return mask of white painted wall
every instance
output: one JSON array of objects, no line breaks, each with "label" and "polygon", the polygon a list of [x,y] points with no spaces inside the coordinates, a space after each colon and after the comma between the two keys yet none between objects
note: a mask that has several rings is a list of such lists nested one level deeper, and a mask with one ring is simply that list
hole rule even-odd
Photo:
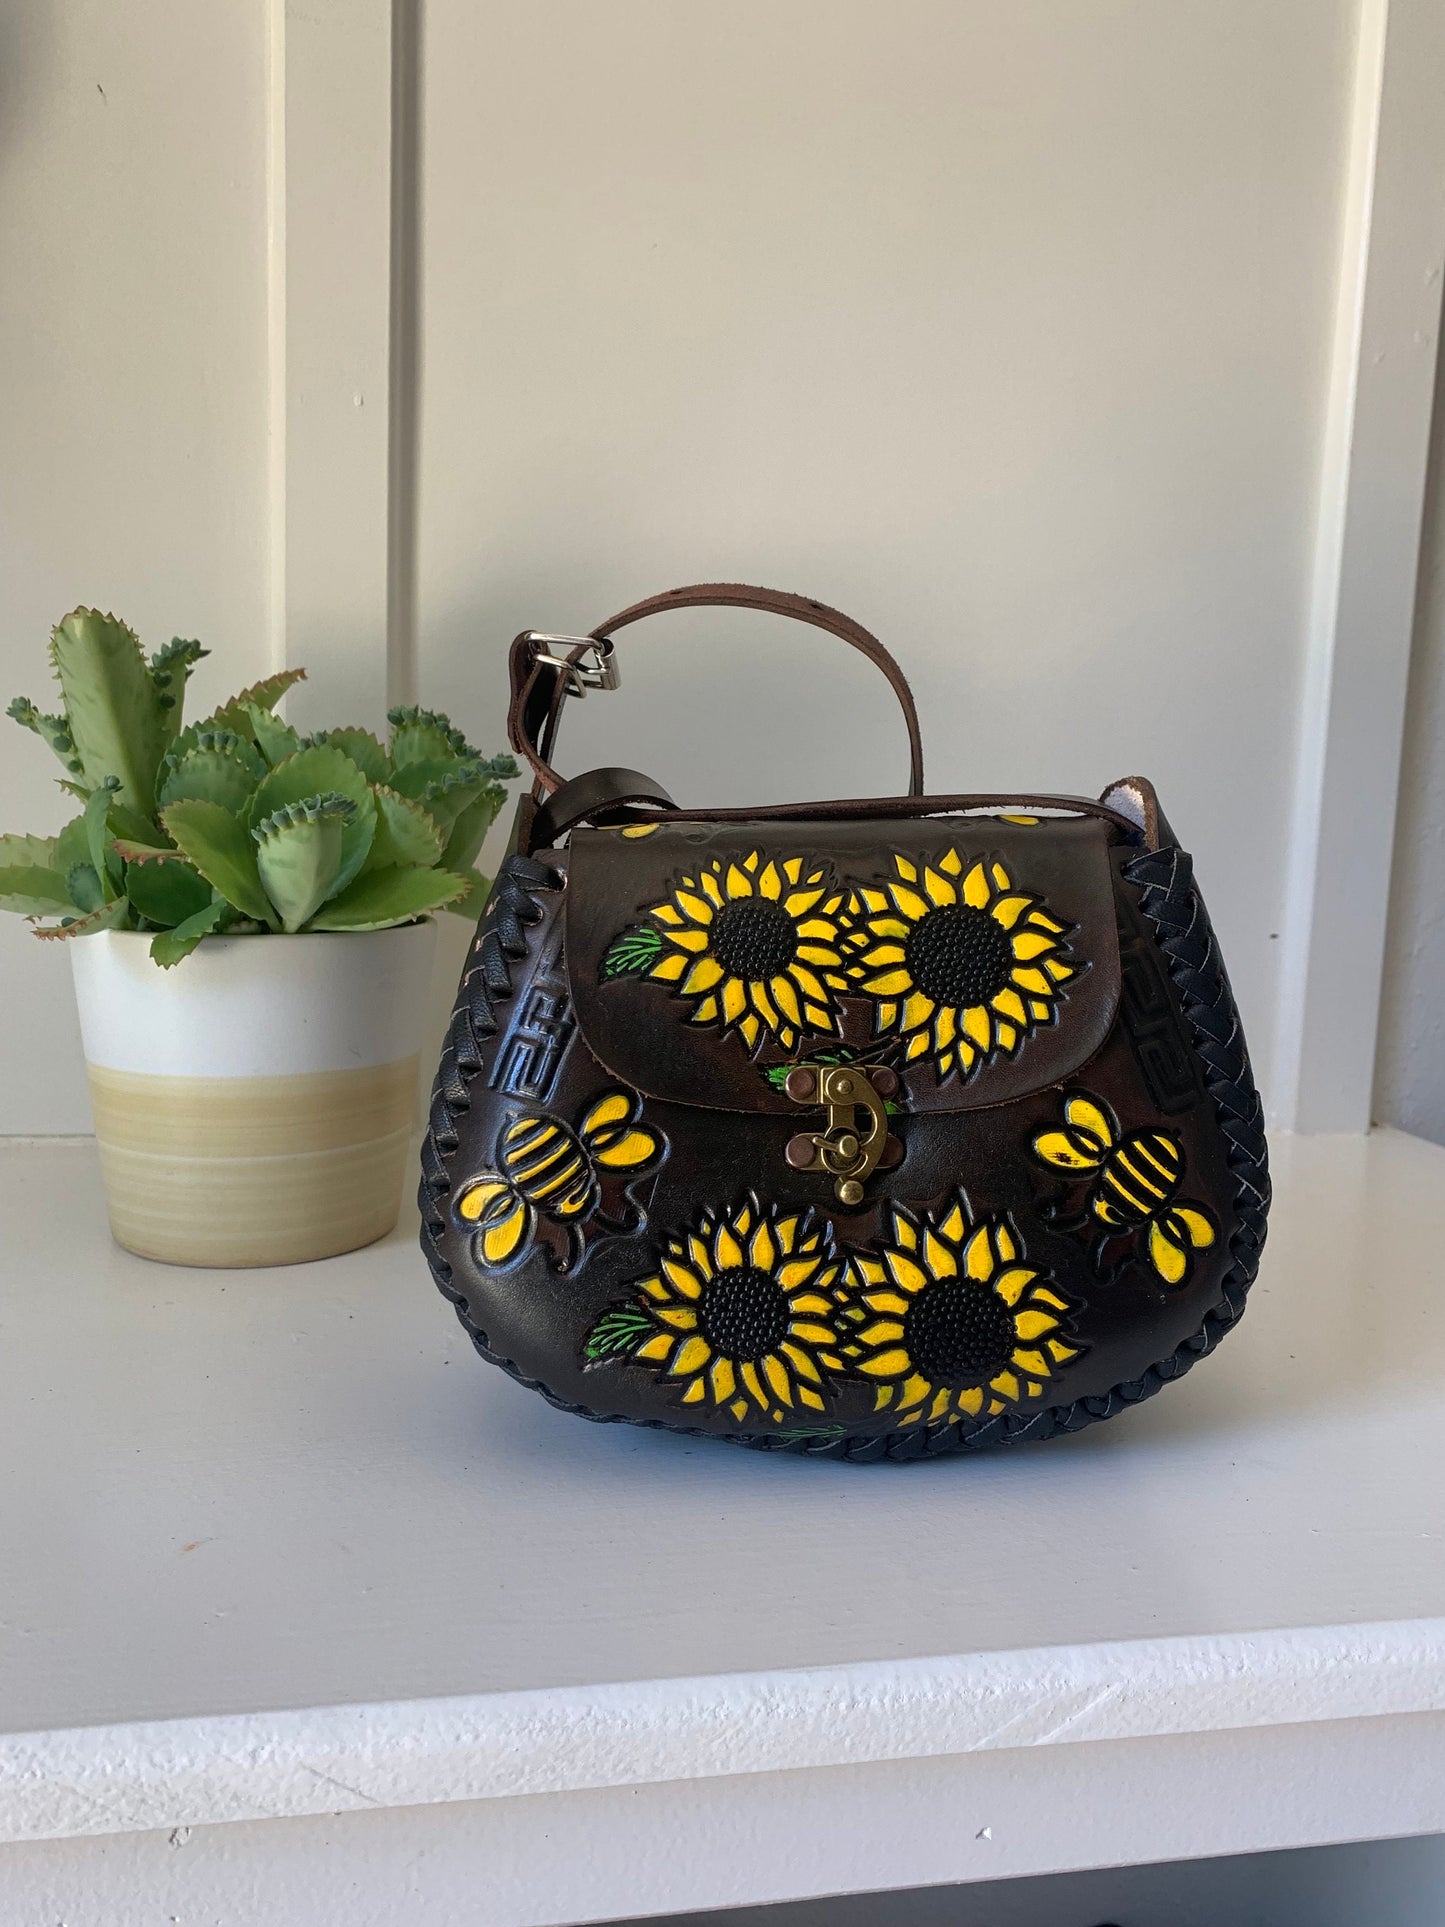
[{"label": "white painted wall", "polygon": [[[1385,868],[1404,644],[1380,613],[1413,570],[1418,434],[1445,240],[1433,130],[1444,39],[1429,0],[1196,0],[1161,8],[1109,0],[739,2],[726,10],[548,0],[523,9],[458,0],[243,0],[215,9],[18,0],[0,24],[1,691],[41,691],[47,626],[82,596],[112,603],[154,641],[199,632],[218,652],[199,678],[202,701],[279,660],[307,662],[324,680],[297,698],[302,720],[377,720],[386,694],[449,706],[489,746],[500,742],[503,645],[522,625],[585,626],[640,592],[714,574],[814,591],[874,625],[907,664],[924,708],[933,787],[1038,785],[1089,791],[1134,768],[1152,774],[1201,869],[1269,1097],[1336,1124],[1363,1116],[1381,927],[1365,886]],[[866,665],[760,619],[685,616],[625,643],[625,695],[588,703],[565,738],[564,762],[632,761],[696,801],[893,789],[902,778],[902,735]],[[0,922],[0,1131],[80,1129],[88,1118],[61,960]],[[9,731],[0,763],[0,823],[49,828],[62,812],[40,747]],[[1343,798],[1358,754],[1370,761],[1369,807],[1344,823],[1310,797]]]},{"label": "white painted wall", "polygon": [[[1089,792],[1136,768],[1153,776],[1207,888],[1261,1071],[1268,1080],[1338,256],[1356,9],[1332,0],[1218,0],[1181,6],[857,0],[742,0],[720,11],[643,0],[603,9],[561,0],[521,8],[432,0],[424,49],[421,681],[445,706],[500,692],[502,640],[524,626],[583,629],[639,595],[685,580],[740,578],[807,590],[859,616],[899,654],[920,696],[933,790],[1038,786]],[[735,802],[898,789],[907,764],[885,686],[836,644],[754,618],[689,614],[624,639],[624,692],[588,703],[564,742],[567,769],[613,760],[652,771],[684,801]]]},{"label": "white painted wall", "polygon": [[[0,703],[15,693],[50,696],[44,649],[52,623],[82,600],[123,613],[151,649],[176,634],[201,636],[215,652],[192,683],[202,703],[256,678],[267,666],[265,515],[266,358],[264,17],[260,3],[185,7],[169,1],[10,0],[0,18]],[[0,1133],[87,1131],[89,1116],[65,954],[35,941],[17,918],[0,917]],[[0,718],[0,827],[51,832],[74,810],[50,781],[60,770],[40,741]]]},{"label": "white painted wall", "polygon": [[1437,399],[1430,485],[1427,499],[1390,906],[1388,941],[1376,1077],[1375,1117],[1445,1144],[1445,892],[1445,415]]}]

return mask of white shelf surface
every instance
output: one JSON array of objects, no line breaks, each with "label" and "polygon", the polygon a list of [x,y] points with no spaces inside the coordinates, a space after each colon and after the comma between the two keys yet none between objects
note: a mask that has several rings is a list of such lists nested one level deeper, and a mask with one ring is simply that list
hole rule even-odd
[{"label": "white shelf surface", "polygon": [[[1266,1748],[1272,1729],[1309,1727],[1322,1770],[1366,1736],[1413,1785],[1404,1831],[1445,1830],[1439,1718],[1445,1688],[1445,1150],[1388,1131],[1364,1138],[1283,1139],[1274,1147],[1277,1199],[1262,1273],[1241,1328],[1187,1378],[1138,1410],[1067,1440],[975,1458],[860,1468],[773,1456],[566,1417],[477,1360],[429,1279],[407,1218],[393,1239],[346,1258],[290,1270],[203,1274],[125,1255],[107,1237],[93,1147],[81,1141],[13,1143],[0,1150],[0,1840],[15,1842],[457,1802],[534,1804],[520,1797],[673,1786],[736,1801],[740,1778],[866,1766],[881,1799],[924,1761],[971,1756],[970,1785],[1015,1783],[1030,1758],[1143,1760],[1120,1741],[1218,1736]],[[846,1884],[869,1885],[860,1845]],[[1044,1870],[1045,1851],[1003,1870]],[[687,1904],[717,1904],[705,1881]]]}]

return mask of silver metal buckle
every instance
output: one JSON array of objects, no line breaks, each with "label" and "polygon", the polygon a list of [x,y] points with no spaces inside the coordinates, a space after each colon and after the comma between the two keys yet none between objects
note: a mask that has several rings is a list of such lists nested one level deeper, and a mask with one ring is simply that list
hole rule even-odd
[{"label": "silver metal buckle", "polygon": [[[615,690],[620,686],[620,674],[611,638],[553,634],[533,631],[526,634],[532,647],[534,663],[567,675],[567,694],[583,699],[588,689]],[[580,648],[586,652],[573,659],[569,652]]]}]

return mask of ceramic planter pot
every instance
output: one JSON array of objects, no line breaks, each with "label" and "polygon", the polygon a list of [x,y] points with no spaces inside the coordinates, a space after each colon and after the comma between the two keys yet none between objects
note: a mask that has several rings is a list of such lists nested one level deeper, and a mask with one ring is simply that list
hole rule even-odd
[{"label": "ceramic planter pot", "polygon": [[430,922],[370,933],[209,938],[177,968],[162,970],[149,960],[149,936],[112,931],[74,940],[70,952],[111,1226],[117,1242],[142,1256],[195,1266],[244,1267],[308,1261],[357,1248],[385,1235],[397,1221],[417,1107],[419,1061],[436,930]]}]

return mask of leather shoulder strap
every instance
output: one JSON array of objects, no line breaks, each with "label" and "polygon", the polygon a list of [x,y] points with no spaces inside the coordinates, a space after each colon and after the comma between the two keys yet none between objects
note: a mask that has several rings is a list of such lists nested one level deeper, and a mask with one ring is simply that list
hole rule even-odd
[{"label": "leather shoulder strap", "polygon": [[[806,596],[743,584],[711,583],[677,588],[632,604],[595,628],[588,638],[578,638],[572,657],[580,658],[590,644],[609,643],[616,632],[649,616],[687,607],[740,607],[791,618],[830,633],[859,651],[886,676],[903,712],[910,746],[909,796],[922,796],[924,787],[921,735],[916,706],[907,680],[895,659],[869,631],[841,612]],[[539,638],[530,630],[517,637],[511,648],[510,667],[512,697],[508,723],[511,746],[532,767],[541,791],[552,792],[563,782],[549,760],[565,698],[576,685],[552,656],[539,656]]]}]

